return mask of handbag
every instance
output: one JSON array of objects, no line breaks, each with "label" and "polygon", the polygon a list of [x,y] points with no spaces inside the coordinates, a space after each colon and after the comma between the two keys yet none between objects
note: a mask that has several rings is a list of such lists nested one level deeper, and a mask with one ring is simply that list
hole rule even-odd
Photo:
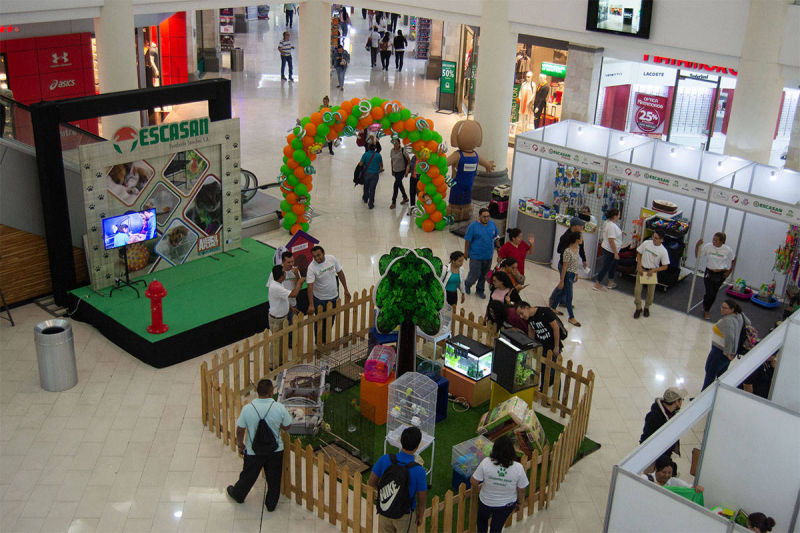
[{"label": "handbag", "polygon": [[366,169],[369,167],[377,152],[375,150],[366,166],[360,167],[357,165],[354,170],[354,175],[353,180],[354,186],[360,185],[364,185],[364,174],[366,173]]}]

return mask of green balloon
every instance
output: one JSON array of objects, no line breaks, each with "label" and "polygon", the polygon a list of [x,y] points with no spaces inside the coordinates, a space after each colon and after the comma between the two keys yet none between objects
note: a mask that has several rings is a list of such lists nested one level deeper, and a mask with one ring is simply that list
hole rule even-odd
[{"label": "green balloon", "polygon": [[293,175],[288,175],[287,180],[286,180],[289,185],[293,187],[298,186],[299,182],[298,178],[295,175],[291,174]]},{"label": "green balloon", "polygon": [[322,123],[317,126],[317,135],[322,135],[320,136],[326,137],[330,131],[330,127],[326,124]]},{"label": "green balloon", "polygon": [[432,140],[432,132],[428,129],[424,129],[426,130],[422,130],[421,135],[422,140],[427,142],[428,141]]},{"label": "green balloon", "polygon": [[438,143],[441,143],[442,141],[442,137],[439,133],[434,131],[432,134],[432,138]]},{"label": "green balloon", "polygon": [[330,109],[334,112],[338,111],[340,108],[341,107],[337,105],[335,106],[334,106]]},{"label": "green balloon", "polygon": [[442,195],[437,192],[431,196],[434,203],[438,206],[438,205],[442,200]]},{"label": "green balloon", "polygon": [[302,150],[303,146],[302,142],[298,139],[296,138],[292,140],[291,145],[295,150]]},{"label": "green balloon", "polygon": [[369,100],[373,108],[382,106],[384,100],[379,97],[376,96]]},{"label": "green balloon", "polygon": [[289,221],[288,216],[288,212],[287,214],[287,218],[284,218],[283,222],[282,223],[283,228],[287,230],[290,230],[293,224],[293,223]]},{"label": "green balloon", "polygon": [[314,137],[315,142],[318,143],[322,144],[326,142],[325,136],[318,134]]},{"label": "green balloon", "polygon": [[425,191],[428,195],[432,196],[436,191],[436,187],[432,184],[427,184],[425,187]]},{"label": "green balloon", "polygon": [[419,181],[426,185],[431,183],[433,181],[427,173],[421,173],[419,177]]},{"label": "green balloon", "polygon": [[408,133],[406,130],[404,130],[397,134],[402,139],[403,139],[407,138],[409,134]]},{"label": "green balloon", "polygon": [[286,229],[289,229],[297,220],[297,216],[294,212],[288,211],[290,212],[287,212],[284,218],[284,226],[285,228],[288,221],[289,228]]},{"label": "green balloon", "polygon": [[444,213],[446,212],[447,204],[443,199],[440,203],[436,204],[439,211],[440,211]]},{"label": "green balloon", "polygon": [[413,143],[419,141],[420,139],[420,135],[419,131],[414,131],[410,132],[408,136],[409,140]]},{"label": "green balloon", "polygon": [[353,115],[349,115],[346,121],[346,124],[351,126],[355,128],[356,127],[358,122],[358,118]]},{"label": "green balloon", "polygon": [[424,221],[423,217],[417,217],[415,220],[415,224],[420,228],[422,228],[423,221]]},{"label": "green balloon", "polygon": [[288,163],[288,157],[284,155],[282,159],[282,160],[284,164]]},{"label": "green balloon", "polygon": [[432,154],[429,158],[428,163],[432,166],[439,166],[439,162],[441,158],[442,157],[437,154]]},{"label": "green balloon", "polygon": [[280,168],[282,174],[287,175],[287,176],[291,173],[291,169],[287,166],[289,165],[282,165]]},{"label": "green balloon", "polygon": [[401,116],[399,112],[393,112],[389,114],[389,120],[393,123],[397,122],[400,120]]},{"label": "green balloon", "polygon": [[384,118],[380,120],[380,125],[383,130],[391,128],[391,122],[388,118],[384,117]]},{"label": "green balloon", "polygon": [[301,196],[305,196],[308,192],[306,185],[302,183],[298,183],[294,188],[294,192],[298,195]]},{"label": "green balloon", "polygon": [[293,153],[293,159],[302,166],[302,160],[305,156],[304,152],[300,149],[296,149]]},{"label": "green balloon", "polygon": [[303,127],[310,122],[310,117],[305,117],[301,119],[300,124]]},{"label": "green balloon", "polygon": [[400,112],[400,119],[406,121],[404,120],[408,120],[411,116],[411,112],[407,109],[403,108]]},{"label": "green balloon", "polygon": [[281,201],[280,205],[280,209],[284,212],[290,212],[292,205],[285,199]]},{"label": "green balloon", "polygon": [[303,223],[301,223],[301,229],[306,232],[308,231],[309,227],[309,223],[305,222]]},{"label": "green balloon", "polygon": [[438,230],[443,230],[446,226],[446,221],[442,219],[439,222],[435,223],[435,229]]}]

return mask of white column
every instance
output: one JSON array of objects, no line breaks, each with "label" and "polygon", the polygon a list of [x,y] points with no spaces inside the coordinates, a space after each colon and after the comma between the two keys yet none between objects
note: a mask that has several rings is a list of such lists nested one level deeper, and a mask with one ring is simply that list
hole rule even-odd
[{"label": "white column", "polygon": [[478,150],[482,157],[495,162],[495,172],[507,171],[508,144],[512,99],[516,45],[518,34],[511,31],[509,19],[509,0],[482,0],[482,9],[476,79],[475,98],[475,120],[481,123],[483,134],[483,144]]},{"label": "white column", "polygon": [[603,49],[570,44],[568,50],[567,66],[561,116],[562,120],[572,119],[593,124],[595,114],[603,54]]},{"label": "white column", "polygon": [[783,32],[775,29],[783,27],[788,0],[751,0],[747,25],[733,100],[730,120],[726,140],[725,153],[768,165],[777,121],[784,83],[778,57],[780,52]]},{"label": "white column", "polygon": [[785,164],[785,168],[791,169],[796,171],[800,171],[800,108],[795,114],[788,149],[787,156]]},{"label": "white column", "polygon": [[[94,20],[97,49],[100,93],[108,93],[134,89],[138,88],[136,64],[136,48],[132,0],[105,0],[100,10],[100,17]],[[138,128],[140,124],[139,113],[126,114],[103,117],[101,123],[103,136],[109,138],[122,126],[131,126]]]},{"label": "white column", "polygon": [[[337,105],[343,99],[343,92],[337,89],[330,89],[330,65],[331,43],[330,37],[331,11],[331,4],[318,0],[308,0],[301,4],[301,16],[295,16],[299,24],[298,52],[296,58],[295,70],[298,74],[297,78],[298,88],[298,116],[303,117],[317,111],[322,102],[322,98],[326,95],[330,96],[331,105]],[[337,91],[329,95],[330,90]],[[347,51],[352,55],[353,49]]]}]

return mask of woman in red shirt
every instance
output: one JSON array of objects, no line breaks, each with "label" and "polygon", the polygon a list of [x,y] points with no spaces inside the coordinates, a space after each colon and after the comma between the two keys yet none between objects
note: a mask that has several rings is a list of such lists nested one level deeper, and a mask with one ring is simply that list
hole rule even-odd
[{"label": "woman in red shirt", "polygon": [[498,252],[498,259],[509,257],[516,259],[519,272],[524,276],[525,258],[529,251],[534,245],[534,238],[531,234],[528,238],[528,242],[523,242],[522,231],[518,228],[512,228],[507,230],[509,240],[501,246]]}]

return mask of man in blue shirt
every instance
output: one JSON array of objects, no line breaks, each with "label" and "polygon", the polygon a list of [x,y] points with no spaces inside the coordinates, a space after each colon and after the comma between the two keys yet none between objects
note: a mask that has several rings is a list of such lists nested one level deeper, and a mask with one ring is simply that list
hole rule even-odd
[{"label": "man in blue shirt", "polygon": [[[379,514],[379,532],[384,533],[406,533],[410,531],[412,512],[416,509],[416,525],[421,526],[426,506],[427,490],[426,472],[421,464],[408,469],[409,481],[409,494],[410,508],[407,513],[397,518],[389,518]],[[401,451],[394,456],[396,461],[401,467],[415,461],[414,454],[420,444],[422,436],[420,429],[416,427],[408,427],[402,432],[400,437]],[[385,454],[377,461],[372,470],[367,484],[377,489],[381,477],[393,462],[389,454]]]},{"label": "man in blue shirt", "polygon": [[[272,399],[273,385],[270,379],[263,379],[258,382],[257,389],[258,397],[243,407],[237,422],[236,438],[240,455],[243,455],[243,469],[236,484],[227,486],[227,494],[238,503],[243,503],[247,495],[257,479],[262,469],[264,470],[268,487],[264,504],[269,512],[273,512],[279,499],[282,473],[283,443],[280,437],[280,429],[288,429],[292,422],[292,417],[283,405]],[[252,448],[252,441],[256,433],[259,422],[262,418],[266,420],[267,424],[274,434],[277,442],[276,451],[266,455],[256,455]]]},{"label": "man in blue shirt", "polygon": [[373,142],[368,142],[366,150],[357,166],[363,169],[364,175],[364,190],[362,196],[363,203],[368,203],[369,209],[374,209],[374,204],[375,192],[379,177],[379,173],[383,171],[383,167],[381,154],[377,150],[376,143],[380,142],[376,140]]},{"label": "man in blue shirt", "polygon": [[479,298],[485,298],[484,286],[487,275],[490,269],[495,246],[495,241],[498,237],[499,233],[495,223],[491,220],[489,211],[486,207],[479,210],[478,220],[470,224],[465,235],[465,256],[470,262],[469,273],[465,282],[466,294],[470,293],[471,286],[477,282],[476,293]]}]

